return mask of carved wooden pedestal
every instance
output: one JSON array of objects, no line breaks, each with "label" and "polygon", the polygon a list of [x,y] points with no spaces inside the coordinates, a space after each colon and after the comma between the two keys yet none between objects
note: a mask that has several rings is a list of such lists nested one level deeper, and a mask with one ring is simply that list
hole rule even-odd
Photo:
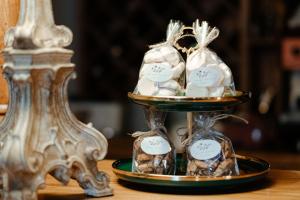
[{"label": "carved wooden pedestal", "polygon": [[4,70],[5,76],[9,84],[10,100],[7,113],[0,126],[0,171],[2,187],[1,199],[37,199],[37,190],[45,185],[45,176],[49,173],[62,183],[67,184],[71,177],[76,179],[87,195],[95,196],[104,196],[112,194],[107,175],[97,169],[97,161],[102,160],[107,152],[107,141],[104,136],[90,125],[83,124],[74,117],[69,108],[67,94],[67,82],[74,77],[74,66],[70,61],[73,52],[62,47],[72,42],[72,34],[67,28],[62,26],[58,27],[54,24],[51,7],[51,0],[22,0],[18,25],[7,33],[4,54],[5,59]]}]

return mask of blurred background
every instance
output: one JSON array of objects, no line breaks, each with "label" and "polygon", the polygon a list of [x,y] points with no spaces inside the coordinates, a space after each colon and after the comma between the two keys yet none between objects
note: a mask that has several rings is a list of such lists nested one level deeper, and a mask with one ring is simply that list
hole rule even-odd
[{"label": "blurred background", "polygon": [[[69,84],[69,96],[72,109],[80,120],[93,123],[96,128],[103,132],[108,139],[110,144],[108,157],[114,158],[127,157],[131,155],[132,139],[128,134],[138,130],[147,130],[142,108],[129,101],[126,93],[133,90],[137,82],[139,70],[144,54],[148,49],[148,45],[160,42],[165,40],[165,32],[170,19],[182,20],[187,25],[191,25],[195,19],[207,20],[211,26],[217,26],[220,30],[220,36],[208,46],[232,69],[237,90],[252,91],[252,98],[250,102],[236,109],[236,113],[250,120],[248,125],[235,120],[225,120],[218,123],[216,127],[231,139],[237,152],[268,158],[270,154],[275,156],[272,164],[280,168],[284,168],[288,166],[289,159],[299,161],[288,168],[300,168],[300,35],[300,0],[191,0],[187,1],[175,0],[171,1],[137,0],[120,1],[112,0],[63,0],[53,0],[56,23],[65,25],[71,28],[74,34],[74,40],[71,48],[76,52],[72,60],[76,65],[77,79]],[[169,113],[166,124],[171,135],[176,135],[176,129],[186,126],[186,113]],[[281,159],[286,159],[285,164]]]}]

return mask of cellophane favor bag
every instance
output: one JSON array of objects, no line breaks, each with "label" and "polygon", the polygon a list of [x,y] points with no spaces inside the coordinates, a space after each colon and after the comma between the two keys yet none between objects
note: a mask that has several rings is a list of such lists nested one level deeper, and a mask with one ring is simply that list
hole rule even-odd
[{"label": "cellophane favor bag", "polygon": [[187,164],[187,168],[186,175],[199,176],[210,176],[214,177],[232,175],[239,175],[239,170],[237,162],[233,148],[230,139],[225,136],[221,133],[211,128],[215,122],[221,115],[214,117],[207,115],[199,115],[195,117],[195,125],[192,136],[188,140],[186,144]]},{"label": "cellophane favor bag", "polygon": [[207,45],[217,38],[219,34],[219,30],[216,28],[210,28],[207,22],[202,22],[200,26],[199,20],[196,20],[193,24],[193,32],[197,42],[196,50],[187,57],[186,66],[186,96],[195,97],[221,97],[227,95],[235,95],[235,87],[232,75],[230,68],[218,57],[216,53],[207,48]]},{"label": "cellophane favor bag", "polygon": [[150,131],[143,132],[139,131],[131,135],[136,138],[133,144],[132,172],[144,173],[159,174],[174,175],[176,168],[176,152],[175,148],[167,136],[167,131],[162,122],[163,118],[161,112],[151,112],[147,114],[152,116],[149,122]]},{"label": "cellophane favor bag", "polygon": [[182,22],[171,20],[168,26],[167,33],[167,37],[166,41],[155,45],[150,46],[150,50],[145,53],[139,74],[139,79],[136,87],[134,93],[137,94],[149,96],[174,96],[182,94],[184,89],[184,77],[185,63],[181,55],[177,49],[173,45],[174,41],[179,33],[182,26]]}]

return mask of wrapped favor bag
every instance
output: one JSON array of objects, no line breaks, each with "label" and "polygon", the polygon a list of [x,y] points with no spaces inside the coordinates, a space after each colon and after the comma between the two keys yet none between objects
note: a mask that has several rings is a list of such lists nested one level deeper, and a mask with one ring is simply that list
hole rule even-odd
[{"label": "wrapped favor bag", "polygon": [[[132,171],[135,172],[144,173],[161,174],[174,175],[175,171],[175,149],[166,135],[166,130],[162,127],[146,132],[144,132],[134,141],[133,150],[133,158]],[[137,132],[134,134],[139,134],[142,132]]]},{"label": "wrapped favor bag", "polygon": [[132,134],[132,136],[136,138],[133,144],[132,170],[133,172],[159,174],[174,175],[176,168],[176,152],[175,148],[167,136],[167,129],[163,126],[165,115],[165,113],[157,111],[152,111],[146,110],[146,116],[148,119],[148,124],[151,130],[144,132],[139,131]]},{"label": "wrapped favor bag", "polygon": [[179,33],[182,26],[182,23],[178,21],[173,21],[171,20],[168,26],[167,33],[167,38],[165,42],[150,46],[150,50],[145,53],[142,65],[140,71],[139,75],[139,79],[136,87],[134,93],[143,95],[152,96],[172,96],[179,95],[182,91],[184,87],[184,77],[185,63],[182,57],[175,47],[173,47],[173,43]]},{"label": "wrapped favor bag", "polygon": [[195,125],[192,136],[186,141],[187,166],[186,175],[199,176],[210,176],[214,177],[232,175],[239,175],[239,170],[237,162],[233,148],[230,139],[226,137],[221,133],[211,128],[214,124],[216,120],[230,116],[232,115],[219,115],[211,117],[211,116],[202,114],[194,117]]},{"label": "wrapped favor bag", "polygon": [[188,54],[186,65],[186,96],[195,97],[221,97],[227,95],[235,95],[235,87],[233,79],[231,70],[214,52],[207,48],[208,44],[218,37],[220,31],[216,28],[210,28],[207,22],[202,22],[200,26],[199,20],[196,20],[193,24],[193,32],[198,44],[195,51],[189,55]]}]

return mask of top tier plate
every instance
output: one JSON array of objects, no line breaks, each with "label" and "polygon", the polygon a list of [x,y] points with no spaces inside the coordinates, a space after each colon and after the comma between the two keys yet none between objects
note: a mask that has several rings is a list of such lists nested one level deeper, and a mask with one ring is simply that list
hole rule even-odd
[{"label": "top tier plate", "polygon": [[134,94],[130,92],[128,93],[128,97],[134,102],[141,105],[148,107],[153,107],[159,110],[168,111],[183,111],[187,112],[196,111],[223,111],[230,110],[234,107],[250,100],[251,96],[251,92],[237,91],[235,96],[215,97],[200,98],[198,97],[174,96],[165,97],[147,96],[140,95]]}]

